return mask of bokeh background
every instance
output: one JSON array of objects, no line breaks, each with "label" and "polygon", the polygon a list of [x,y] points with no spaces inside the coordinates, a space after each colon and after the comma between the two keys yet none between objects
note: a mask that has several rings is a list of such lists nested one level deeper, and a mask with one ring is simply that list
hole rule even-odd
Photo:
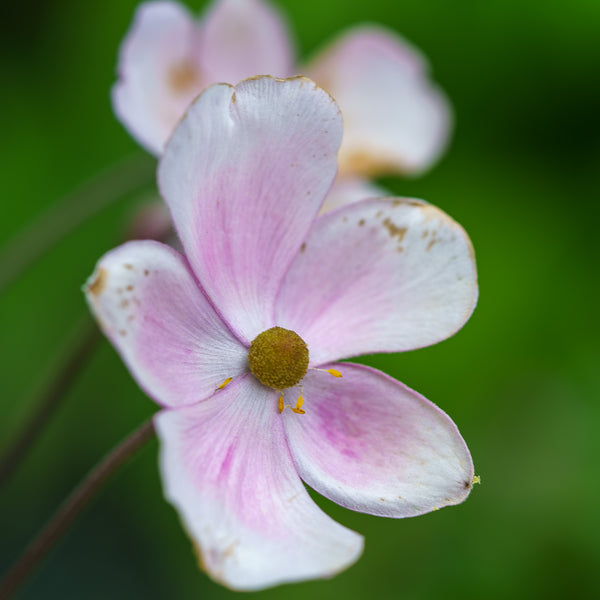
[{"label": "bokeh background", "polygon": [[[453,417],[470,447],[482,482],[464,504],[413,519],[393,521],[352,513],[323,500],[321,505],[338,520],[366,535],[366,553],[356,565],[332,580],[287,585],[251,595],[267,599],[376,598],[380,599],[499,598],[600,598],[600,403],[598,325],[598,209],[600,181],[600,4],[595,0],[501,0],[452,2],[368,0],[278,0],[295,32],[299,54],[306,57],[341,28],[363,21],[378,21],[395,29],[423,50],[455,108],[456,126],[450,150],[428,174],[414,179],[387,178],[383,183],[399,195],[421,197],[443,208],[466,227],[476,248],[481,288],[479,305],[469,323],[452,340],[411,353],[366,359],[436,402]],[[123,157],[144,154],[114,118],[109,101],[118,45],[129,25],[136,3],[132,0],[47,0],[33,3],[4,3],[1,24],[0,249],[62,197]],[[226,599],[235,596],[201,573],[174,509],[163,500],[157,469],[157,445],[154,440],[112,479],[18,597],[29,599]],[[118,242],[135,207],[153,195],[153,160],[147,159],[147,184],[103,211],[54,248],[0,296],[0,447],[4,449],[71,346],[74,332],[87,312],[80,289],[99,256]],[[110,345],[102,339],[21,468],[0,493],[0,568],[6,568],[76,483],[104,453],[154,412],[156,406],[137,388]],[[200,10],[204,4],[196,0],[189,5]]]}]

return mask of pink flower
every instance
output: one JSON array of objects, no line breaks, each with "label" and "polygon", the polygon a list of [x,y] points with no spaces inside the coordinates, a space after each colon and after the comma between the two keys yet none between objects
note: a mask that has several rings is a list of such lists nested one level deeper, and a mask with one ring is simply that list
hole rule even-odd
[{"label": "pink flower", "polygon": [[[429,81],[427,60],[416,49],[393,32],[378,26],[362,26],[349,30],[312,61],[304,66],[296,66],[289,35],[283,21],[274,9],[260,0],[214,0],[201,21],[196,22],[185,7],[175,2],[161,1],[143,3],[137,10],[133,24],[121,47],[118,70],[119,80],[113,90],[113,105],[117,116],[134,137],[150,152],[160,155],[173,129],[194,97],[210,84],[217,82],[235,83],[244,78],[260,74],[288,77],[300,72],[310,77],[334,96],[344,114],[345,132],[339,156],[340,174],[345,177],[371,177],[385,174],[422,172],[440,156],[447,143],[451,122],[449,105],[442,91]],[[360,179],[354,183],[361,189],[364,184]]]},{"label": "pink flower", "polygon": [[283,80],[263,77],[246,80],[234,87],[224,84],[211,86],[191,106],[168,143],[158,169],[159,187],[171,213],[186,255],[154,241],[132,241],[104,255],[85,289],[91,308],[142,388],[164,408],[154,418],[161,444],[161,469],[167,498],[176,506],[209,574],[232,588],[251,591],[284,582],[332,575],[353,563],[362,552],[363,538],[327,517],[310,498],[301,480],[330,499],[350,509],[395,518],[414,516],[463,501],[471,489],[473,469],[470,453],[451,419],[425,398],[375,369],[338,360],[366,353],[403,351],[433,344],[453,334],[466,322],[476,303],[477,285],[472,247],[463,229],[440,210],[420,200],[380,198],[361,201],[316,218],[336,174],[336,155],[342,136],[342,119],[333,99],[306,77]]}]

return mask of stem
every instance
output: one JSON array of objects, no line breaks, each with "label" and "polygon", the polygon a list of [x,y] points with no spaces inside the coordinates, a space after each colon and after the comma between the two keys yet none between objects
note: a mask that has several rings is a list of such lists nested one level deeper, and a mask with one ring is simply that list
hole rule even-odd
[{"label": "stem", "polygon": [[96,325],[88,315],[78,326],[68,345],[68,349],[63,353],[67,355],[53,380],[48,385],[44,380],[41,397],[35,404],[32,415],[14,439],[0,461],[0,488],[6,483],[17,467],[26,456],[37,436],[48,421],[81,369],[87,362],[102,337]]},{"label": "stem", "polygon": [[87,476],[60,507],[52,518],[25,551],[20,558],[7,573],[4,579],[0,584],[0,600],[7,600],[20,586],[43,559],[112,474],[143,446],[147,442],[154,437],[155,433],[152,418],[126,438],[103,459]]},{"label": "stem", "polygon": [[30,266],[66,235],[74,229],[109,205],[153,181],[155,166],[154,160],[145,155],[136,155],[127,158],[108,168],[92,178],[62,200],[50,207],[31,224],[5,244],[0,255],[0,293]]}]

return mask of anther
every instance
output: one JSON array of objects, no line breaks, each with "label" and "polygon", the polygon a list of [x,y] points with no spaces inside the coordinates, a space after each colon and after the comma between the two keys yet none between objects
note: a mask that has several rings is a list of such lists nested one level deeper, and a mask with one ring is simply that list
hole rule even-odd
[{"label": "anther", "polygon": [[335,369],[329,369],[311,368],[310,370],[318,371],[322,372],[326,372],[334,377],[338,378],[342,378],[342,373],[339,371]]},{"label": "anther", "polygon": [[297,414],[305,414],[305,410],[302,410],[302,406],[304,401],[302,395],[300,395],[297,401],[295,408],[290,407],[293,412]]},{"label": "anther", "polygon": [[222,390],[223,389],[231,382],[233,378],[231,377],[229,377],[220,384],[218,385],[216,389],[218,390]]}]

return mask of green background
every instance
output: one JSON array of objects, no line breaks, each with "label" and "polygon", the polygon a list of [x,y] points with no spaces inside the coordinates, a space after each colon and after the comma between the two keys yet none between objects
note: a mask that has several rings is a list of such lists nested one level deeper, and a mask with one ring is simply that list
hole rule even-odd
[{"label": "green background", "polygon": [[[322,506],[337,519],[367,536],[365,553],[357,564],[332,580],[287,585],[254,594],[264,599],[387,598],[600,598],[600,466],[600,401],[598,331],[598,229],[600,66],[600,5],[597,0],[484,2],[280,0],[295,33],[299,55],[307,56],[343,27],[369,19],[392,26],[424,51],[454,107],[457,122],[450,150],[429,173],[417,179],[386,179],[384,183],[399,195],[419,196],[443,208],[467,229],[476,249],[480,281],[480,303],[466,327],[449,340],[428,349],[367,360],[430,398],[452,416],[469,445],[482,482],[464,504],[413,519],[389,520],[352,513],[323,500]],[[135,4],[132,0],[51,1],[3,7],[1,42],[0,248],[61,197],[126,155],[143,154],[114,117],[109,101],[118,45],[129,25]],[[163,499],[156,463],[158,445],[154,441],[116,475],[23,590],[21,599],[156,599],[229,598],[235,595],[201,573],[174,510]],[[87,311],[80,288],[101,254],[116,244],[135,205],[154,191],[151,177],[146,191],[108,208],[61,243],[0,296],[0,448],[4,447],[35,404],[35,392],[45,385],[70,336]],[[155,405],[138,389],[110,345],[103,340],[16,476],[0,493],[0,569],[8,565],[87,470],[108,450],[155,411]]]}]

